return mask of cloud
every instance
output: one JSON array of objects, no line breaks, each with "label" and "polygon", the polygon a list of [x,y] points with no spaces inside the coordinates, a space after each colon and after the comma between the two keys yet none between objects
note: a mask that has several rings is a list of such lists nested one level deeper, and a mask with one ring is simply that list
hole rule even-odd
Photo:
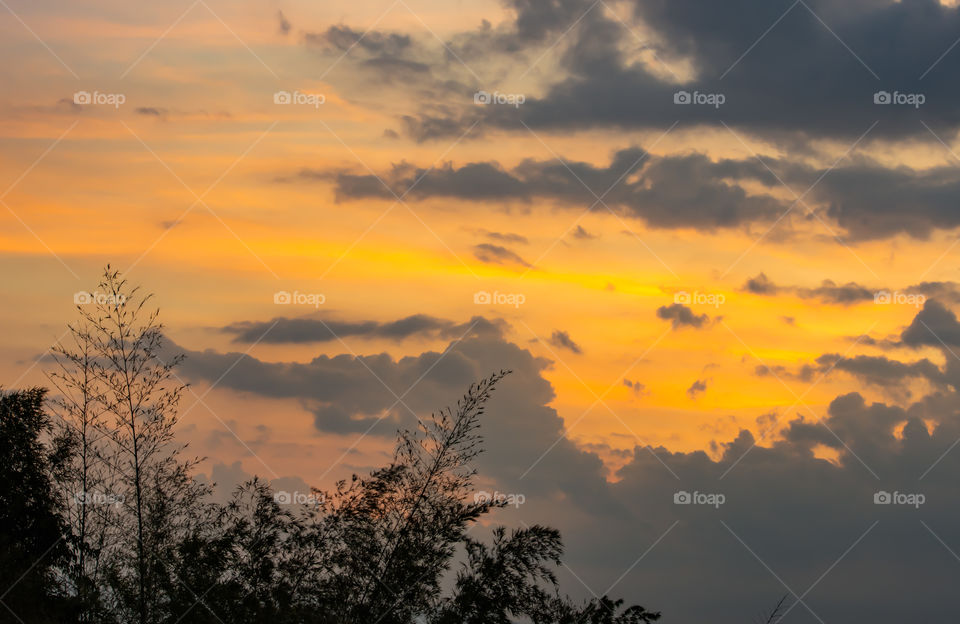
[{"label": "cloud", "polygon": [[292,27],[291,24],[284,14],[282,10],[277,10],[278,32],[283,35],[288,35],[290,32]]},{"label": "cloud", "polygon": [[480,232],[486,237],[491,240],[504,243],[523,244],[527,244],[530,242],[526,237],[519,234],[513,233],[494,232],[480,229]]},{"label": "cloud", "polygon": [[346,321],[313,317],[288,318],[280,317],[267,321],[253,321],[239,322],[223,327],[221,331],[235,335],[234,341],[240,343],[251,343],[262,342],[270,344],[297,343],[318,343],[335,341],[339,338],[357,337],[386,339],[399,341],[411,337],[441,338],[450,339],[469,333],[500,332],[495,323],[475,316],[470,322],[461,324],[423,314],[416,314],[398,320],[385,322],[375,321]]},{"label": "cloud", "polygon": [[348,54],[352,62],[358,63],[381,79],[390,82],[397,78],[425,78],[430,76],[431,68],[424,55],[425,53],[410,35],[400,33],[375,30],[357,30],[345,25],[335,25],[322,32],[308,32],[304,34],[304,40],[308,46],[338,58]]},{"label": "cloud", "polygon": [[[467,163],[457,167],[448,162],[430,169],[403,162],[377,174],[301,169],[291,180],[332,180],[337,201],[377,198],[388,199],[410,188],[410,196],[420,199],[439,198],[478,202],[507,201],[527,203],[545,199],[569,207],[593,206],[595,210],[606,211],[605,205],[622,209],[623,213],[658,228],[691,228],[706,231],[785,219],[793,205],[776,196],[784,183],[795,188],[812,188],[806,200],[826,222],[832,221],[846,239],[857,242],[903,235],[925,240],[933,231],[960,228],[960,212],[954,209],[954,198],[960,194],[960,172],[952,166],[918,170],[903,166],[892,168],[863,156],[846,164],[835,163],[829,167],[814,167],[786,158],[762,157],[770,171],[756,159],[712,159],[698,152],[653,157],[638,146],[616,150],[606,166],[571,160],[525,160],[509,170],[496,161]],[[603,194],[603,204],[597,202],[594,193]]]},{"label": "cloud", "polygon": [[482,262],[492,264],[518,265],[530,268],[532,266],[516,253],[502,246],[485,243],[474,245],[474,256]]},{"label": "cloud", "polygon": [[638,381],[635,381],[625,378],[623,380],[623,385],[632,390],[634,395],[640,396],[647,393],[647,389],[646,385]]},{"label": "cloud", "polygon": [[[838,137],[851,142],[872,127],[870,137],[927,137],[920,118],[936,132],[947,135],[960,124],[960,116],[950,104],[960,95],[960,89],[951,78],[960,68],[960,58],[948,54],[960,25],[960,10],[931,1],[879,2],[868,0],[840,5],[823,0],[799,3],[741,0],[720,4],[707,0],[681,0],[672,3],[631,0],[632,14],[625,18],[593,9],[589,0],[554,2],[513,2],[515,18],[506,24],[455,35],[450,40],[462,51],[517,55],[525,51],[536,55],[548,45],[542,37],[554,33],[558,15],[568,31],[557,46],[558,71],[554,71],[541,98],[529,95],[519,115],[502,107],[484,107],[481,112],[467,108],[451,113],[456,127],[465,128],[482,114],[485,124],[520,131],[530,128],[569,132],[597,128],[628,129],[666,128],[678,120],[685,126],[727,124],[747,132],[779,138]],[[725,96],[722,107],[674,104],[674,94],[680,90]],[[925,101],[921,107],[874,103],[874,93],[922,94]],[[637,53],[636,30],[641,26],[651,32],[651,41]],[[692,66],[696,75],[683,81],[672,67]],[[802,59],[795,53],[803,45]]]},{"label": "cloud", "polygon": [[911,347],[930,346],[941,348],[946,348],[960,346],[960,325],[955,314],[940,303],[932,299],[926,301],[923,308],[915,317],[911,323],[901,334],[901,339],[904,344]]},{"label": "cloud", "polygon": [[701,328],[709,321],[709,317],[705,314],[697,315],[688,307],[682,304],[675,303],[669,306],[662,306],[657,309],[657,317],[661,319],[671,321],[673,328],[678,329],[687,326],[695,328]]},{"label": "cloud", "polygon": [[582,351],[579,345],[572,340],[566,331],[554,330],[549,340],[550,344],[557,347],[566,349],[576,354],[581,354]]},{"label": "cloud", "polygon": [[697,398],[701,394],[706,391],[707,387],[707,380],[696,379],[686,391],[688,397],[692,400]]},{"label": "cloud", "polygon": [[139,107],[134,109],[134,113],[136,114],[145,116],[162,117],[166,115],[166,109],[154,107]]},{"label": "cloud", "polygon": [[[319,430],[364,433],[355,426],[358,415],[370,419],[371,436],[390,437],[395,428],[417,422],[403,410],[394,410],[395,396],[384,390],[380,378],[401,394],[413,383],[404,401],[420,414],[454,403],[468,383],[504,366],[514,370],[496,390],[480,425],[487,451],[477,459],[481,489],[523,493],[527,501],[521,508],[501,510],[496,520],[509,524],[551,523],[562,531],[567,549],[565,562],[583,583],[663,611],[677,621],[741,622],[745,607],[752,611],[766,607],[784,592],[805,596],[791,613],[797,621],[949,620],[955,610],[952,597],[956,561],[946,547],[960,543],[960,505],[954,476],[960,471],[960,453],[951,450],[960,435],[960,396],[945,388],[903,407],[868,402],[856,391],[837,396],[819,419],[767,412],[762,419],[764,429],[773,428],[770,440],[759,441],[746,429],[715,445],[713,458],[702,451],[675,452],[638,443],[627,453],[597,444],[578,448],[564,435],[567,425],[550,406],[556,396],[543,374],[549,363],[493,333],[450,343],[445,355],[431,351],[398,359],[383,355],[319,357],[308,363],[259,361],[248,355],[192,351],[181,368],[188,379],[210,381],[224,377],[218,388],[298,398],[308,407],[319,399],[340,409],[313,413]],[[881,492],[924,495],[919,508],[897,502],[874,504]],[[891,363],[851,358],[852,365],[882,379]],[[619,456],[615,482],[606,481],[597,452]],[[675,503],[682,492],[706,496],[722,494],[723,504]],[[936,323],[938,308],[930,303],[917,316]],[[957,329],[955,316],[943,316],[937,327]],[[575,590],[581,585],[563,569],[560,576]],[[223,466],[218,474],[243,472],[239,466]],[[818,449],[830,449],[832,458],[818,458]],[[891,586],[900,591],[876,593],[876,587]],[[690,586],[711,589],[690,595]],[[816,595],[805,591],[816,580]]]},{"label": "cloud", "polygon": [[[777,285],[764,274],[760,273],[746,282],[742,287],[743,291],[761,295],[773,295],[781,293],[792,293],[803,299],[814,299],[825,303],[837,305],[852,305],[864,302],[873,302],[880,291],[891,292],[886,288],[871,288],[855,282],[840,284],[828,279],[822,281],[819,287],[812,288],[806,287]],[[953,302],[960,302],[960,290],[954,282],[925,282],[905,288],[904,293],[910,295],[921,295],[926,298],[936,297]]]},{"label": "cloud", "polygon": [[391,200],[394,194],[409,189],[411,197],[456,199],[479,202],[500,201],[530,202],[536,199],[548,199],[570,207],[594,206],[595,210],[606,210],[592,194],[607,191],[603,201],[610,206],[619,206],[627,215],[642,219],[653,227],[671,228],[686,227],[704,230],[735,227],[755,221],[772,220],[784,210],[782,202],[770,196],[748,194],[742,187],[726,182],[730,178],[761,178],[770,183],[773,177],[754,161],[713,161],[700,154],[652,157],[639,147],[615,151],[608,166],[596,166],[586,162],[526,159],[509,171],[496,162],[475,162],[456,167],[450,162],[430,170],[403,163],[377,175],[301,170],[295,178],[303,180],[334,180],[337,201],[378,198]]},{"label": "cloud", "polygon": [[582,240],[590,240],[598,237],[596,235],[592,234],[579,225],[578,224],[575,230],[574,230],[572,235],[575,239]]},{"label": "cloud", "polygon": [[755,294],[761,294],[765,295],[770,294],[776,294],[778,287],[762,272],[756,276],[747,280],[741,290]]},{"label": "cloud", "polygon": [[853,282],[848,282],[847,284],[839,285],[829,279],[823,281],[818,288],[795,288],[796,292],[801,298],[816,299],[827,303],[843,305],[848,305],[868,301],[873,301],[875,291]]}]

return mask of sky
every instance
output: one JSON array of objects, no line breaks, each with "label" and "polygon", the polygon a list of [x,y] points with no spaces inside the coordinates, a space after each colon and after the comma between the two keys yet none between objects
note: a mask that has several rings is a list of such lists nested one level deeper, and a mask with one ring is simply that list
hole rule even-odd
[{"label": "sky", "polygon": [[397,429],[458,399],[470,383],[503,368],[514,371],[501,384],[486,416],[478,488],[524,499],[492,519],[510,525],[541,523],[561,528],[568,549],[560,581],[577,598],[608,593],[662,612],[667,622],[743,622],[788,595],[787,622],[943,621],[957,612],[950,592],[960,575],[960,493],[953,478],[960,466],[960,279],[959,10],[953,3],[928,0],[745,0],[263,1],[146,3],[0,0],[0,294],[0,386],[46,384],[44,354],[60,339],[107,263],[155,295],[171,351],[188,355],[177,374],[189,385],[179,433],[204,458],[200,471],[222,491],[257,473],[285,491],[306,492],[389,462]]}]

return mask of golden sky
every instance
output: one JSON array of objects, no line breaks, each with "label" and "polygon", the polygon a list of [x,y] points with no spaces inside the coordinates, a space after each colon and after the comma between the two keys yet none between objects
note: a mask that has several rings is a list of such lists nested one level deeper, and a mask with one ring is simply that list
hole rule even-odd
[{"label": "golden sky", "polygon": [[[173,341],[191,349],[239,350],[219,328],[233,323],[314,314],[330,319],[388,322],[420,313],[464,323],[476,314],[507,321],[506,339],[553,363],[543,374],[555,388],[554,406],[578,444],[623,449],[649,444],[677,451],[706,450],[747,428],[760,436],[762,415],[821,417],[834,396],[853,389],[878,400],[907,402],[907,395],[836,372],[803,379],[792,374],[825,353],[890,355],[890,349],[854,341],[863,334],[879,341],[900,333],[919,309],[911,304],[876,305],[871,298],[837,304],[803,292],[829,280],[877,291],[958,279],[953,235],[945,231],[836,242],[844,228],[826,214],[831,200],[813,196],[791,203],[808,186],[788,177],[790,185],[719,177],[750,195],[769,195],[790,208],[784,218],[739,222],[730,227],[660,227],[618,210],[542,196],[477,200],[413,192],[398,203],[391,197],[338,197],[336,173],[385,177],[403,163],[425,169],[494,162],[506,172],[534,161],[607,167],[616,151],[642,146],[653,159],[699,154],[710,160],[816,168],[870,162],[892,169],[934,170],[952,163],[951,146],[895,137],[857,142],[870,120],[852,134],[810,136],[802,145],[746,127],[684,122],[632,128],[506,128],[484,123],[469,132],[422,141],[405,133],[403,117],[444,106],[441,78],[475,84],[478,73],[505,92],[544,98],[564,70],[564,38],[548,39],[522,60],[479,55],[459,62],[443,48],[465,32],[483,32],[482,19],[499,28],[513,14],[498,3],[397,2],[390,8],[355,2],[221,3],[140,7],[105,1],[81,10],[70,3],[12,4],[2,27],[2,81],[0,259],[4,267],[4,380],[17,379],[73,317],[73,292],[90,288],[107,261],[155,293]],[[319,434],[297,400],[267,400],[216,388],[187,420],[201,452],[228,463],[238,450],[207,446],[221,426],[210,410],[229,414],[242,438],[254,436],[255,411],[275,411],[273,437],[260,454],[275,472],[316,475],[317,466],[296,460],[287,445],[334,451],[348,443]],[[250,353],[266,362],[306,362],[319,355],[388,353],[396,358],[444,348],[450,339],[433,336],[398,340],[362,336],[319,344],[257,344]],[[430,82],[416,83],[421,71],[397,67],[375,74],[365,45],[331,50],[330,27],[352,25],[374,42],[380,32],[412,36],[412,63],[434,64]],[[631,42],[623,57],[676,85],[696,75],[696,63],[678,54],[665,60]],[[702,296],[688,307],[707,318],[700,327],[672,325],[657,313],[684,293]],[[281,290],[324,294],[324,305],[277,308],[272,294]],[[522,294],[521,306],[474,304],[477,291]],[[277,105],[273,93],[323,94],[323,104]],[[76,92],[123,95],[123,104],[75,105]],[[761,273],[782,288],[768,295],[746,291],[745,282]],[[657,40],[657,30],[638,21],[632,36]],[[484,243],[505,249],[510,256],[481,259]],[[632,19],[618,4],[602,10],[609,19]],[[579,352],[550,340],[554,332],[566,332]],[[757,366],[779,367],[780,375],[757,375]],[[27,371],[25,380],[41,383],[40,367]],[[611,469],[624,462],[601,449]],[[943,355],[933,349],[921,354],[941,363]],[[258,460],[247,456],[244,466],[255,471]],[[706,390],[687,391],[699,380]]]}]

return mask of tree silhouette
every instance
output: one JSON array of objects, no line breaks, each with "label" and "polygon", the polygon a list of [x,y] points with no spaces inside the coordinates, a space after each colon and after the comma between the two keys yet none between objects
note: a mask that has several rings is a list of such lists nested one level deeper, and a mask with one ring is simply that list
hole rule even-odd
[{"label": "tree silhouette", "polygon": [[[392,462],[368,475],[338,482],[331,491],[314,490],[311,504],[282,505],[268,484],[256,478],[238,487],[227,504],[215,504],[193,474],[197,461],[182,458],[185,447],[173,437],[183,387],[174,371],[181,358],[162,359],[164,336],[149,298],[106,267],[96,304],[80,308],[81,322],[71,325],[72,343],[55,347],[51,383],[58,394],[48,403],[60,423],[52,432],[41,389],[0,396],[0,451],[14,460],[12,469],[0,477],[0,580],[9,577],[14,588],[0,598],[13,615],[30,621],[161,624],[197,623],[286,624],[400,624],[507,623],[521,619],[538,624],[637,624],[658,620],[659,614],[603,596],[579,605],[560,595],[554,571],[564,551],[558,531],[538,525],[512,530],[495,526],[489,543],[467,534],[483,516],[507,503],[473,499],[474,460],[482,451],[481,422],[487,401],[508,371],[499,372],[471,386],[456,405],[425,417],[414,431],[400,431]],[[451,580],[451,568],[459,562],[461,568]]]},{"label": "tree silhouette", "polygon": [[50,422],[43,409],[45,389],[33,389],[0,394],[0,453],[5,467],[0,473],[0,588],[0,622],[28,621],[32,623],[59,622],[66,616],[68,604],[63,594],[57,591],[58,570],[67,563],[67,527],[63,521],[51,479],[52,467],[51,450],[41,439],[50,432]]}]

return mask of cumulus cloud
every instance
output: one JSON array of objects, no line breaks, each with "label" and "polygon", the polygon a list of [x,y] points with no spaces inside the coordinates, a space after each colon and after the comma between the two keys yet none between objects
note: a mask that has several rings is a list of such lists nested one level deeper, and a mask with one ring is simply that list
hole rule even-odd
[{"label": "cumulus cloud", "polygon": [[[500,107],[487,107],[480,113],[468,107],[452,113],[449,124],[464,128],[482,113],[486,123],[523,131],[520,121],[532,128],[571,131],[595,128],[665,128],[679,119],[684,125],[727,123],[758,134],[857,138],[877,120],[871,135],[891,137],[924,136],[921,118],[937,132],[957,128],[960,117],[950,104],[958,96],[958,87],[950,78],[960,66],[960,58],[944,53],[952,47],[960,21],[958,8],[934,2],[858,2],[839,5],[822,0],[800,3],[741,0],[718,4],[709,0],[682,0],[672,3],[631,1],[632,14],[625,22],[607,12],[591,10],[590,0],[555,2],[514,2],[515,19],[496,28],[489,27],[456,35],[451,40],[463,53],[481,51],[507,53],[545,48],[544,33],[553,33],[557,16],[564,16],[563,28],[569,28],[558,49],[559,67],[542,98],[528,97],[520,117]],[[674,105],[674,94],[678,91],[724,94],[723,106]],[[924,95],[922,107],[874,104],[874,94],[882,91]],[[655,34],[642,61],[636,59],[636,26],[641,22]],[[695,68],[695,76],[683,82],[669,66],[683,62]],[[804,46],[803,58],[796,56],[797,46]]]},{"label": "cumulus cloud", "polygon": [[687,395],[691,400],[695,399],[704,392],[706,391],[707,387],[707,380],[696,379],[686,391]]},{"label": "cumulus cloud", "polygon": [[[947,386],[904,407],[868,402],[856,391],[836,397],[820,417],[773,412],[763,415],[764,428],[775,432],[763,441],[747,430],[716,444],[713,458],[702,451],[674,452],[637,443],[610,483],[598,456],[602,445],[579,448],[565,436],[566,425],[551,407],[554,391],[542,375],[550,363],[492,333],[451,343],[444,354],[431,351],[398,359],[383,355],[319,357],[309,363],[265,362],[235,353],[189,352],[182,371],[189,379],[212,381],[235,363],[219,385],[241,391],[339,405],[314,421],[321,430],[353,431],[356,417],[387,420],[389,427],[375,426],[370,435],[391,436],[395,427],[415,423],[414,417],[391,418],[396,397],[383,389],[379,377],[399,393],[413,386],[404,399],[414,411],[424,413],[455,402],[469,382],[500,368],[514,369],[494,394],[481,426],[487,451],[476,460],[483,488],[524,493],[527,501],[520,509],[501,510],[504,523],[550,522],[564,532],[569,570],[595,591],[627,596],[669,614],[676,621],[715,621],[726,624],[742,621],[742,612],[763,609],[785,592],[803,600],[790,613],[795,621],[949,620],[956,609],[951,597],[957,563],[947,548],[960,543],[960,504],[954,477],[960,469],[960,453],[951,451],[960,435],[960,397]],[[898,364],[850,357],[851,369],[878,382],[904,374],[935,375],[929,362]],[[929,303],[916,317],[942,330],[959,330],[956,317],[941,305]],[[221,466],[217,474],[240,473],[239,466]],[[895,587],[899,591],[876,593],[876,587]],[[912,324],[903,334],[910,341]],[[822,459],[821,448],[833,455]]]},{"label": "cumulus cloud", "polygon": [[668,306],[662,306],[657,309],[657,317],[661,319],[670,321],[674,329],[679,329],[686,326],[696,328],[701,328],[710,320],[707,314],[696,315],[688,306],[679,303],[675,303]]}]

